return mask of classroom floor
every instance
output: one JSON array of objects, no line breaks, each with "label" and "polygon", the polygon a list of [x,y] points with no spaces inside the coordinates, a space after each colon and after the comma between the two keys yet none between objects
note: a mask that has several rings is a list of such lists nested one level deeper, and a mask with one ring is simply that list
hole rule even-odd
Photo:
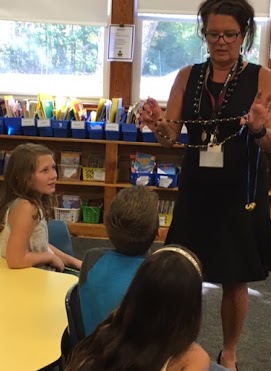
[{"label": "classroom floor", "polygon": [[[244,326],[237,352],[239,371],[271,371],[271,323],[270,319],[271,313],[271,276],[265,281],[249,284],[249,301],[248,314]],[[204,283],[203,294],[203,315],[201,332],[198,341],[209,354],[212,360],[215,360],[221,348],[222,342],[222,338],[220,314],[220,304],[222,292],[221,287],[218,285]],[[87,250],[93,247],[103,247],[112,246],[108,240],[85,239],[81,238],[73,238],[73,245],[76,257],[82,258]],[[155,243],[157,247],[162,244]]]}]

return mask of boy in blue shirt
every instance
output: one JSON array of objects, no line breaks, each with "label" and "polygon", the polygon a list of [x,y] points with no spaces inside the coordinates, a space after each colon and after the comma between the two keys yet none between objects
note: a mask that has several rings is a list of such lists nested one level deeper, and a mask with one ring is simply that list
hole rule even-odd
[{"label": "boy in blue shirt", "polygon": [[102,321],[113,311],[118,307],[138,268],[143,261],[157,234],[159,226],[158,203],[158,198],[157,193],[144,186],[133,186],[120,191],[112,202],[108,211],[105,222],[108,236],[114,248],[94,248],[89,250],[86,254],[82,264],[79,281],[79,295],[82,319],[85,336],[91,334]]}]

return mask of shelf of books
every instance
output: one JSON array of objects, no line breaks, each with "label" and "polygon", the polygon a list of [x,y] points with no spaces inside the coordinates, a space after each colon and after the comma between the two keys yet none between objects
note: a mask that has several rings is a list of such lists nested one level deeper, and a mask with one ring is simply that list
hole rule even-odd
[{"label": "shelf of books", "polygon": [[0,192],[3,181],[3,172],[12,151],[17,145],[28,142],[43,144],[52,150],[56,162],[58,175],[56,193],[59,203],[54,212],[54,218],[65,220],[68,224],[70,233],[75,236],[106,238],[106,231],[103,221],[112,200],[121,189],[138,184],[146,185],[159,194],[159,208],[161,231],[159,239],[163,240],[171,220],[173,207],[176,196],[178,176],[184,145],[174,145],[170,150],[162,147],[156,141],[154,134],[146,126],[141,133],[135,124],[135,116],[141,104],[137,102],[126,110],[123,106],[121,98],[101,98],[96,108],[86,108],[78,99],[58,98],[43,94],[39,94],[36,102],[27,100],[19,101],[10,96],[5,98],[0,117]]}]

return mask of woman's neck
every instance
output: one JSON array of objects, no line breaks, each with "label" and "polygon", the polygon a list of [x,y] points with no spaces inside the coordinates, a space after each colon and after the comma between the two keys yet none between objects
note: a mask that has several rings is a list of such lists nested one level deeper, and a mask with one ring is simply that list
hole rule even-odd
[{"label": "woman's neck", "polygon": [[236,62],[236,60],[234,61],[230,61],[229,63],[221,64],[216,63],[212,61],[212,81],[220,83],[223,83],[232,69]]}]

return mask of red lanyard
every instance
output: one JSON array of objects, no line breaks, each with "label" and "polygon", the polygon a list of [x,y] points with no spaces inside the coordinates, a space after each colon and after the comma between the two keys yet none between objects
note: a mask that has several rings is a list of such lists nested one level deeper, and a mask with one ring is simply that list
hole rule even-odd
[{"label": "red lanyard", "polygon": [[219,94],[219,96],[217,100],[210,92],[207,85],[207,81],[210,74],[210,68],[208,65],[208,67],[205,79],[205,87],[210,97],[212,106],[212,118],[216,117],[218,113],[219,112],[225,96],[228,84],[232,77],[235,72],[238,65],[238,61],[237,59],[235,63],[233,66],[227,76],[225,80],[222,88]]}]

